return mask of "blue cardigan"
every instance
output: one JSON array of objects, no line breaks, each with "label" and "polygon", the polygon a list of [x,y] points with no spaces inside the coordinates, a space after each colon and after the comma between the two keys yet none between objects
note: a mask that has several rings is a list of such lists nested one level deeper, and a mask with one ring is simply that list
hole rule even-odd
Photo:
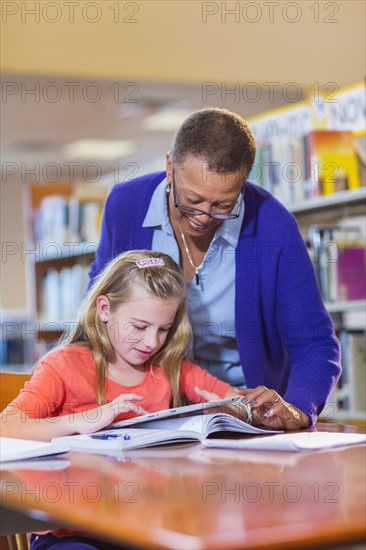
[{"label": "blue cardigan", "polygon": [[[245,214],[236,251],[236,271],[235,322],[237,343],[248,388],[263,385],[276,390],[287,401],[293,404],[309,415],[314,424],[341,372],[338,341],[335,336],[332,322],[323,304],[310,259],[294,217],[270,193],[247,181],[244,192]],[[153,192],[166,175],[164,171],[143,176],[131,181],[114,186],[106,202],[102,223],[100,244],[89,274],[92,281],[109,260],[122,252],[133,249],[152,249],[153,228],[142,226]]]}]

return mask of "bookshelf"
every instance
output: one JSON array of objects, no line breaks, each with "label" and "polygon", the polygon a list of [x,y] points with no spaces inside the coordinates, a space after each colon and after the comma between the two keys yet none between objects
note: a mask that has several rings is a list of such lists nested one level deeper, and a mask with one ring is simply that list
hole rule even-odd
[{"label": "bookshelf", "polygon": [[[320,101],[316,104],[310,100],[265,113],[249,121],[253,130],[258,147],[255,164],[249,179],[271,192],[295,215],[312,259],[326,308],[332,317],[341,344],[342,376],[322,415],[328,421],[334,419],[358,423],[366,421],[365,381],[366,275],[366,217],[366,155],[365,86],[363,83],[340,91],[333,105]],[[360,106],[359,111],[347,120],[345,113],[349,112],[347,102]]]},{"label": "bookshelf", "polygon": [[33,365],[59,338],[64,331],[70,328],[87,285],[89,264],[94,258],[98,243],[100,222],[104,203],[109,190],[106,186],[67,182],[58,184],[36,183],[26,185],[22,192],[24,204],[25,222],[25,234],[21,243],[26,251],[20,261],[27,264],[27,278],[31,300],[25,316],[19,311],[10,316],[3,314],[1,323],[2,337],[0,352],[2,370],[29,371]]},{"label": "bookshelf", "polygon": [[326,302],[325,304],[329,313],[342,313],[358,311],[362,312],[366,311],[366,300],[352,300],[354,301],[334,302],[335,303],[330,302]]},{"label": "bookshelf", "polygon": [[361,205],[366,199],[366,187],[360,187],[359,189],[339,192],[332,195],[328,195],[315,198],[312,200],[308,200],[295,204],[291,204],[287,207],[293,214],[298,215],[308,213],[319,212],[325,210],[332,210],[342,208],[346,205],[352,206],[353,205]]},{"label": "bookshelf", "polygon": [[[60,193],[59,185],[50,190],[38,185],[30,186],[29,192],[33,214],[31,222],[35,242],[39,243],[34,263],[36,294],[37,298],[35,331],[37,335],[38,348],[35,355],[40,356],[50,346],[54,344],[65,330],[69,330],[73,325],[78,308],[87,287],[89,266],[93,260],[98,245],[100,224],[103,206],[109,189],[105,187],[76,184],[70,188],[66,184],[64,193]],[[53,210],[54,215],[49,219],[49,209]],[[57,220],[58,227],[54,228],[54,219]]]}]

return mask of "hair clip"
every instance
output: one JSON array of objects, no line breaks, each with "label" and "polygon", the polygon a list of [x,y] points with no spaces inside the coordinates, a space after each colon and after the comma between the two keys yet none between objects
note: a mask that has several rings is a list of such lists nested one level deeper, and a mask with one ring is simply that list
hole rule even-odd
[{"label": "hair clip", "polygon": [[141,269],[151,267],[161,266],[165,266],[166,265],[164,260],[160,258],[148,258],[146,259],[142,259],[135,262],[138,268]]}]

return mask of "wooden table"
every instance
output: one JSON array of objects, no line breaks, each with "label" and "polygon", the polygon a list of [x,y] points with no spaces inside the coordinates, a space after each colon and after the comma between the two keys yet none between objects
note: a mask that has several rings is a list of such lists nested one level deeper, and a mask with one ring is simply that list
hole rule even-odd
[{"label": "wooden table", "polygon": [[[310,453],[283,453],[206,449],[198,445],[186,445],[180,448],[173,446],[131,451],[124,456],[114,458],[84,453],[71,453],[55,461],[55,470],[15,469],[1,471],[2,510],[10,510],[63,525],[69,525],[129,545],[134,544],[140,548],[199,549],[224,549],[316,547],[325,545],[357,543],[365,539],[365,445]],[[360,431],[360,428],[331,424],[318,424],[318,430]],[[29,524],[24,524],[25,529],[29,531]]]}]

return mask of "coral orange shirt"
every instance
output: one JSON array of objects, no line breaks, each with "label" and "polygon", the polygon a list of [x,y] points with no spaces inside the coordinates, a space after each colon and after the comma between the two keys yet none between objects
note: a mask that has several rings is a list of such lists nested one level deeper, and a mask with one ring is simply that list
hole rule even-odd
[{"label": "coral orange shirt", "polygon": [[[90,410],[98,406],[96,395],[96,368],[91,351],[85,347],[75,344],[49,352],[37,367],[32,377],[12,403],[20,408],[31,418],[40,418],[53,417]],[[153,412],[169,408],[172,394],[169,383],[161,367],[157,365],[146,371],[145,377],[139,384],[132,386],[125,386],[106,378],[106,402],[110,402],[123,393],[133,393],[143,396],[143,400],[138,402],[147,412]],[[225,398],[229,385],[217,379],[198,366],[188,361],[184,361],[181,368],[180,382],[181,396],[194,403],[200,403],[206,401],[195,393],[194,389],[195,385]],[[121,420],[137,416],[134,412],[130,410],[119,415],[115,420]]]}]

